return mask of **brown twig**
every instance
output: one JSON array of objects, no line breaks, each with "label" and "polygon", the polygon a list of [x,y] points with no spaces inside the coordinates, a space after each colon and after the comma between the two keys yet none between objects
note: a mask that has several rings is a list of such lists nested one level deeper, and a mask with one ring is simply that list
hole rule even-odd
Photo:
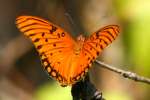
[{"label": "brown twig", "polygon": [[141,82],[145,83],[150,84],[150,79],[142,76],[140,76],[135,73],[128,71],[123,70],[112,66],[100,61],[96,60],[96,64],[97,62],[100,66],[101,64],[101,68],[102,67],[109,70],[117,73],[121,75],[126,78],[139,82]]}]

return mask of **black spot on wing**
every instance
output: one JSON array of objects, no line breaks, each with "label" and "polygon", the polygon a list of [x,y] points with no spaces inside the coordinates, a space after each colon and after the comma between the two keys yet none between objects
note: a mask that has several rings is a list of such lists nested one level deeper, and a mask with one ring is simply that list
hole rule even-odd
[{"label": "black spot on wing", "polygon": [[45,35],[45,33],[42,33],[42,37],[46,36]]},{"label": "black spot on wing", "polygon": [[65,35],[64,31],[63,33],[62,31],[61,36],[64,37]]},{"label": "black spot on wing", "polygon": [[56,47],[56,43],[54,43],[53,46]]},{"label": "black spot on wing", "polygon": [[48,39],[46,37],[45,42],[48,42]]},{"label": "black spot on wing", "polygon": [[42,45],[38,45],[37,48],[37,49],[41,49],[42,47]]},{"label": "black spot on wing", "polygon": [[33,42],[37,42],[41,39],[37,38],[34,40],[33,41]]},{"label": "black spot on wing", "polygon": [[50,33],[53,34],[53,31],[54,33],[57,29],[57,27],[56,27],[52,25],[51,24],[52,29],[51,27]]}]

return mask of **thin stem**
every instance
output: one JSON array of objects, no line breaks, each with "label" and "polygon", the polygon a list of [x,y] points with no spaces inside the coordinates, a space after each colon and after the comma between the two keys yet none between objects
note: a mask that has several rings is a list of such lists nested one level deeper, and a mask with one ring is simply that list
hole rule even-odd
[{"label": "thin stem", "polygon": [[150,79],[142,76],[140,76],[135,73],[128,71],[123,70],[112,66],[100,61],[96,60],[95,62],[100,65],[102,66],[100,67],[102,67],[109,70],[119,74],[123,76],[125,78],[127,78],[138,82],[142,82],[145,83],[150,84]]}]

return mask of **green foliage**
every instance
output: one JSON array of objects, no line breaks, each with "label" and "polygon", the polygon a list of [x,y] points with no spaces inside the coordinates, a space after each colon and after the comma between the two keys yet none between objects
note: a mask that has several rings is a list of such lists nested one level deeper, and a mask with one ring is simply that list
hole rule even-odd
[{"label": "green foliage", "polygon": [[133,65],[135,66],[136,71],[140,72],[140,73],[145,75],[150,76],[150,68],[149,70],[150,62],[149,63],[150,56],[150,52],[149,54],[150,48],[150,43],[149,45],[150,39],[150,27],[149,29],[150,23],[150,13],[148,13],[150,9],[150,5],[149,7],[150,1],[148,0],[144,0],[144,2],[140,0],[136,0],[124,1],[117,0],[117,7],[118,13],[120,17],[122,23],[123,29],[124,29],[122,35],[123,33],[124,43],[125,41],[125,46],[127,50],[126,52],[130,52],[125,55],[129,58],[129,62]]},{"label": "green foliage", "polygon": [[107,97],[106,100],[132,100],[129,94],[125,93],[124,93],[120,91],[110,90],[112,91],[105,91],[104,97]]},{"label": "green foliage", "polygon": [[71,94],[71,89],[68,85],[68,87],[62,87],[58,85],[60,84],[52,83],[48,83],[44,85],[43,85],[37,89],[36,93],[35,91],[35,97],[34,95],[35,99],[36,100],[71,100],[72,99]]},{"label": "green foliage", "polygon": [[[123,31],[121,34],[122,34],[125,46],[126,61],[123,62],[129,65],[133,65],[129,67],[135,68],[133,69],[135,70],[131,70],[141,75],[145,76],[150,77],[150,12],[149,14],[150,8],[150,0],[125,0],[127,1],[116,0],[116,4],[118,12],[118,16],[120,17],[120,21],[122,25]],[[150,97],[147,94],[149,90],[149,86],[148,88],[147,85],[142,85],[141,87],[138,85],[143,94],[141,94],[142,100],[148,100],[146,99]],[[137,97],[140,96],[139,94]],[[120,100],[122,100],[121,98]],[[136,94],[136,91],[135,92]]]}]

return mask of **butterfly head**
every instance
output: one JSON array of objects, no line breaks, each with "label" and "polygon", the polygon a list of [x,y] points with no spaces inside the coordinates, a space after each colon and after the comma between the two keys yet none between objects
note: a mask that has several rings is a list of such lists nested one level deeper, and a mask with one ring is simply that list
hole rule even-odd
[{"label": "butterfly head", "polygon": [[83,35],[79,35],[77,38],[77,41],[84,42],[85,41],[85,37]]},{"label": "butterfly head", "polygon": [[85,37],[83,35],[79,35],[77,38],[77,43],[74,48],[75,54],[78,55],[80,54],[81,49],[83,46],[84,40],[85,42]]}]

